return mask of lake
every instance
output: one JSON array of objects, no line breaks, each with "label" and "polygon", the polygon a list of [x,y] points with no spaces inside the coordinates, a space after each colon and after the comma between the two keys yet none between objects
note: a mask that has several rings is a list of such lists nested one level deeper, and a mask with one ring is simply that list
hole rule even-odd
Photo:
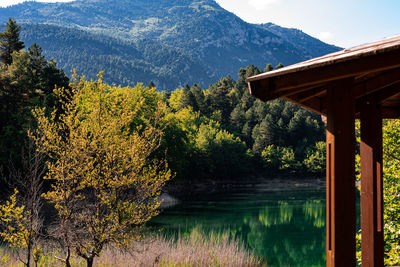
[{"label": "lake", "polygon": [[187,196],[181,199],[181,203],[165,210],[158,216],[152,219],[151,224],[158,228],[163,228],[166,235],[188,234],[195,229],[208,233],[212,231],[219,233],[227,233],[256,254],[264,259],[268,266],[325,266],[325,191],[324,187],[290,185],[285,189],[271,190],[271,184],[262,184],[246,188],[241,188],[225,191]]}]

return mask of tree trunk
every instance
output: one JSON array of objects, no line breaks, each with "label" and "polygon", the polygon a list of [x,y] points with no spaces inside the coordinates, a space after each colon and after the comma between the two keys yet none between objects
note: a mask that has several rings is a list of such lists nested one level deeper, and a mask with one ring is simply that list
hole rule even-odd
[{"label": "tree trunk", "polygon": [[26,267],[30,267],[31,250],[31,245],[29,241],[28,243],[27,252],[27,256],[26,254],[27,258]]},{"label": "tree trunk", "polygon": [[92,257],[86,259],[87,263],[87,267],[93,267],[94,258]]},{"label": "tree trunk", "polygon": [[70,260],[70,255],[71,255],[70,251],[70,247],[68,247],[67,250],[67,256],[65,260],[66,267],[71,267]]}]

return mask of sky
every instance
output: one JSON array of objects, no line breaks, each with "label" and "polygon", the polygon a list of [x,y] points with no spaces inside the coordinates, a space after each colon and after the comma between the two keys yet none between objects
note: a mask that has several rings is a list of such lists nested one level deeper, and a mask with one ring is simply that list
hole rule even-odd
[{"label": "sky", "polygon": [[[20,3],[27,1],[25,0],[1,0],[0,5],[2,7],[4,7]],[[36,0],[36,2],[70,2],[75,0],[46,0],[44,1],[40,0]]]},{"label": "sky", "polygon": [[[299,29],[306,33],[318,38],[325,42],[346,48],[378,40],[396,35],[400,35],[400,0],[216,0],[222,7],[237,15],[247,22],[254,23],[264,23],[271,22],[284,27],[295,28]],[[0,6],[5,6],[23,2],[23,0],[0,0]],[[56,0],[48,0],[42,2],[61,2]]]},{"label": "sky", "polygon": [[256,23],[262,23],[271,22],[286,27],[299,29],[306,33],[318,38],[325,42],[346,48],[370,42],[397,35],[400,35],[400,0],[216,0],[222,7],[234,13],[247,22]]}]

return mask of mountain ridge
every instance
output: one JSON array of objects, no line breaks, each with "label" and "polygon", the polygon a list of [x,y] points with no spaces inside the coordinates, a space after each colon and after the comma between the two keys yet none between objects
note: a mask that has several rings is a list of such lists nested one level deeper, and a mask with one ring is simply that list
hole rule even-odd
[{"label": "mountain ridge", "polygon": [[[296,29],[288,29],[270,23],[264,24],[249,24],[232,13],[222,8],[214,0],[145,0],[123,0],[115,1],[93,0],[80,0],[66,3],[48,3],[28,2],[0,9],[0,21],[5,21],[10,16],[16,18],[18,22],[27,25],[41,25],[41,30],[46,31],[46,27],[58,27],[59,32],[68,32],[69,51],[74,49],[73,40],[82,35],[74,30],[81,30],[94,36],[103,46],[98,58],[109,56],[106,51],[117,49],[111,44],[105,45],[100,36],[106,36],[120,42],[135,43],[132,56],[125,52],[118,56],[130,58],[134,55],[145,59],[146,71],[135,70],[135,75],[125,81],[119,81],[115,76],[111,80],[115,83],[130,84],[136,81],[155,80],[158,86],[170,90],[188,83],[200,82],[205,86],[226,75],[235,75],[239,68],[252,64],[263,67],[268,63],[277,64],[281,62],[287,65],[339,50],[339,48],[322,42]],[[53,57],[62,64],[63,69],[75,67],[71,64],[82,65],[51,49],[38,38],[37,42],[43,46],[46,55]],[[167,60],[163,60],[161,55],[156,60],[146,48],[137,43],[142,42],[165,52]],[[32,28],[22,36],[30,44],[35,36],[43,36]],[[136,58],[119,62],[126,67],[136,65],[140,61]],[[96,65],[105,66],[106,78],[110,59],[100,60]],[[171,58],[171,54],[176,54],[177,58]],[[88,48],[99,45],[89,44]],[[81,71],[85,72],[89,69],[85,67]],[[168,70],[170,65],[174,73]],[[66,47],[61,42],[59,47]],[[72,53],[78,55],[79,50]],[[139,80],[134,77],[144,77]]]}]

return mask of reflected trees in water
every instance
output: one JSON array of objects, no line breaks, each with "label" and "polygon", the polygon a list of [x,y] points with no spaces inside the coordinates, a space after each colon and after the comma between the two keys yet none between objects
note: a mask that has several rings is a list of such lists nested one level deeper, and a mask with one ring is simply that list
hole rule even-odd
[{"label": "reflected trees in water", "polygon": [[219,234],[229,235],[230,238],[238,240],[241,245],[245,246],[256,254],[264,258],[268,266],[325,266],[325,192],[300,192],[265,194],[260,193],[252,194],[243,194],[220,196],[209,196],[205,199],[184,201],[179,205],[167,210],[152,221],[153,226],[164,228],[164,235],[189,235],[194,231],[198,231],[215,236]]}]

